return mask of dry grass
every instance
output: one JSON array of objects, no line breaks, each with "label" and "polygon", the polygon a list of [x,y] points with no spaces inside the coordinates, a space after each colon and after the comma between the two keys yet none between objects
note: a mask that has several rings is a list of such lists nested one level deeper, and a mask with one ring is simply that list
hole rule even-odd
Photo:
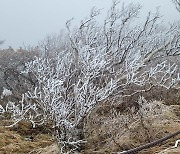
[{"label": "dry grass", "polygon": [[[23,154],[28,153],[33,150],[35,149],[44,148],[50,145],[54,142],[53,138],[48,134],[30,134],[30,132],[32,132],[30,125],[27,123],[20,123],[18,128],[22,128],[19,130],[23,131],[20,133],[20,131],[14,131],[17,129],[8,129],[3,126],[0,126],[0,153],[3,154]],[[32,135],[34,135],[33,137],[32,139]],[[38,129],[37,132],[39,131]],[[34,129],[33,131],[35,131]],[[5,121],[4,122],[5,124]]]},{"label": "dry grass", "polygon": [[[86,153],[109,153],[118,152],[130,149],[144,144],[155,140],[165,136],[179,130],[180,126],[180,116],[179,118],[180,110],[180,105],[175,105],[167,106],[161,103],[164,102],[153,101],[153,103],[159,107],[163,107],[162,113],[160,111],[161,109],[157,110],[158,113],[148,115],[147,117],[145,116],[141,119],[136,118],[135,115],[128,114],[129,111],[126,109],[123,113],[121,110],[119,115],[115,116],[111,114],[111,109],[106,105],[96,110],[96,112],[91,115],[92,121],[89,121],[89,125],[87,127],[89,134],[87,132],[88,144],[86,145],[87,149]],[[174,145],[176,139],[180,139],[180,135],[165,142],[155,147],[141,152],[143,154],[151,154],[162,151],[162,150]],[[105,112],[100,111],[105,109]]]},{"label": "dry grass", "polygon": [[[86,127],[86,134],[87,142],[85,151],[82,153],[87,154],[110,154],[114,152],[118,152],[130,149],[158,139],[176,131],[180,129],[180,109],[179,100],[172,103],[168,102],[156,101],[151,101],[149,105],[156,107],[152,112],[148,112],[148,114],[144,114],[141,118],[138,112],[140,108],[138,104],[131,101],[127,103],[117,103],[113,105],[107,102],[96,108],[90,116],[89,116]],[[6,118],[8,117],[3,118],[3,116],[0,121],[0,154],[23,154],[27,153],[34,154],[58,154],[58,148],[51,136],[52,132],[49,126],[38,127],[34,129],[31,124],[25,121],[20,122],[19,124],[12,128],[7,129],[3,126],[13,123]],[[155,147],[140,152],[140,154],[153,154],[161,151],[170,147],[174,145],[176,139],[180,139],[180,135],[167,141]],[[28,140],[29,136],[34,138],[32,140]],[[179,97],[177,92],[175,95]],[[134,109],[132,113],[132,108]],[[127,102],[128,100],[124,101]]]}]

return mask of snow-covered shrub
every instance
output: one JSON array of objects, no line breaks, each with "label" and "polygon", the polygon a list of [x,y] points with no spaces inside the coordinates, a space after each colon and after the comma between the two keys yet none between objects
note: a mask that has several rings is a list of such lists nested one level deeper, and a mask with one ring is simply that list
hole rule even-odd
[{"label": "snow-covered shrub", "polygon": [[[68,31],[64,38],[69,38],[60,49],[58,44],[59,52],[53,52],[54,56],[50,55],[53,47],[49,46],[40,50],[45,52],[41,57],[25,64],[26,69],[21,74],[32,74],[35,79],[35,85],[30,88],[23,96],[20,107],[20,115],[16,116],[16,122],[29,117],[33,125],[46,123],[48,120],[53,121],[56,137],[61,149],[61,153],[66,152],[79,151],[83,150],[86,141],[85,136],[85,128],[86,120],[93,109],[103,102],[111,99],[115,99],[121,97],[128,97],[149,90],[155,86],[162,86],[169,89],[179,82],[179,70],[177,64],[170,64],[164,60],[154,65],[148,65],[156,59],[166,56],[176,56],[179,54],[180,36],[180,29],[178,23],[167,28],[162,27],[158,20],[160,17],[158,13],[154,14],[149,13],[148,17],[143,25],[133,25],[133,20],[135,20],[141,7],[138,5],[129,4],[126,8],[124,5],[120,11],[117,7],[117,1],[114,1],[113,5],[109,11],[104,23],[100,26],[95,18],[99,15],[99,10],[92,9],[90,16],[83,20],[79,26],[71,30],[70,21],[66,23]],[[39,117],[39,121],[32,120]],[[127,121],[129,119],[124,117]]]},{"label": "snow-covered shrub", "polygon": [[6,111],[5,110],[1,104],[0,106],[0,114],[2,114]]},{"label": "snow-covered shrub", "polygon": [[3,89],[3,91],[1,95],[1,99],[3,99],[5,97],[12,95],[12,91],[8,89],[7,90],[4,86]]}]

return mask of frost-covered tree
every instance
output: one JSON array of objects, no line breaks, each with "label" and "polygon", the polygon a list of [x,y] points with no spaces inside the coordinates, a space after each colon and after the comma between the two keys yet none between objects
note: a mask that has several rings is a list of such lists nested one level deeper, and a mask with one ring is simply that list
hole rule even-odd
[{"label": "frost-covered tree", "polygon": [[[24,94],[20,102],[19,107],[21,111],[14,117],[16,123],[23,119],[30,120],[34,126],[52,121],[54,126],[56,136],[62,153],[83,150],[86,141],[85,134],[85,126],[87,118],[93,109],[103,102],[112,99],[116,99],[133,95],[143,91],[147,91],[155,86],[162,86],[168,89],[176,85],[180,81],[179,74],[179,69],[177,64],[168,62],[166,57],[175,57],[180,55],[180,27],[178,23],[172,25],[168,28],[163,26],[158,13],[153,14],[149,13],[145,22],[137,25],[133,22],[138,16],[141,6],[132,4],[126,6],[122,5],[121,9],[118,8],[118,2],[114,1],[102,25],[97,22],[96,17],[100,14],[99,10],[92,9],[90,16],[82,20],[79,27],[71,28],[71,21],[66,22],[67,34],[64,34],[66,39],[60,43],[54,55],[43,56],[30,62],[26,63],[26,70],[20,73],[25,74],[32,73],[36,84],[30,88],[28,92]],[[56,46],[50,48],[44,48],[45,53],[51,54],[51,49],[56,49]]]}]

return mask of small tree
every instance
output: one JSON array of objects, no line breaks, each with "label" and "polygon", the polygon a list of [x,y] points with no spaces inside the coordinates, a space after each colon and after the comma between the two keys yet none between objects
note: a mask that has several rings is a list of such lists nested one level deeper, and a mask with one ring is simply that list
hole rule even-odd
[{"label": "small tree", "polygon": [[127,6],[123,5],[120,11],[117,7],[119,2],[114,1],[112,6],[108,13],[103,25],[97,24],[96,17],[100,14],[99,10],[92,9],[89,17],[81,21],[80,26],[71,30],[70,21],[66,23],[68,32],[65,37],[70,39],[63,43],[60,52],[54,56],[43,56],[25,64],[27,68],[21,73],[25,74],[32,73],[36,81],[36,85],[31,87],[28,92],[23,95],[21,103],[21,111],[15,117],[16,123],[23,119],[29,119],[34,125],[46,123],[48,120],[53,121],[56,137],[61,149],[61,153],[77,151],[83,150],[85,141],[85,128],[86,120],[93,109],[103,102],[111,98],[116,99],[116,96],[120,97],[131,96],[140,92],[151,89],[154,86],[163,86],[167,88],[171,88],[180,81],[178,65],[169,63],[164,59],[170,56],[179,56],[180,34],[178,24],[173,24],[168,28],[161,26],[160,17],[158,13],[153,14],[149,13],[145,22],[143,25],[133,25],[133,21],[137,18],[141,6],[131,4]]}]

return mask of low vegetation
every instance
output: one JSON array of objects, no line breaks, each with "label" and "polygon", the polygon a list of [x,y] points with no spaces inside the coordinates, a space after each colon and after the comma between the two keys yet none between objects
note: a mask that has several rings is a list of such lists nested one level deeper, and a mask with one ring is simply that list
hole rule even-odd
[{"label": "low vegetation", "polygon": [[[113,1],[113,5],[108,12],[103,24],[98,23],[97,18],[100,14],[100,10],[93,8],[89,16],[82,20],[79,26],[72,28],[70,19],[66,24],[67,29],[60,34],[48,37],[39,44],[36,48],[31,48],[29,51],[21,49],[15,52],[12,48],[0,51],[0,77],[1,81],[0,88],[0,93],[1,97],[0,104],[0,116],[1,120],[0,129],[0,152],[9,154],[12,153],[27,153],[31,154],[36,153],[42,154],[49,153],[83,153],[87,154],[100,153],[111,153],[125,151],[156,140],[174,132],[179,131],[180,125],[180,93],[179,89],[180,77],[179,69],[180,63],[179,59],[180,51],[180,24],[177,22],[168,26],[163,26],[159,12],[149,13],[144,23],[137,25],[133,23],[137,19],[141,6],[132,4],[125,6],[122,4],[119,10],[119,1]],[[180,137],[177,133],[176,137],[149,149],[144,149],[139,153],[155,153],[174,145],[176,139]],[[54,151],[49,149],[51,147]]]}]

